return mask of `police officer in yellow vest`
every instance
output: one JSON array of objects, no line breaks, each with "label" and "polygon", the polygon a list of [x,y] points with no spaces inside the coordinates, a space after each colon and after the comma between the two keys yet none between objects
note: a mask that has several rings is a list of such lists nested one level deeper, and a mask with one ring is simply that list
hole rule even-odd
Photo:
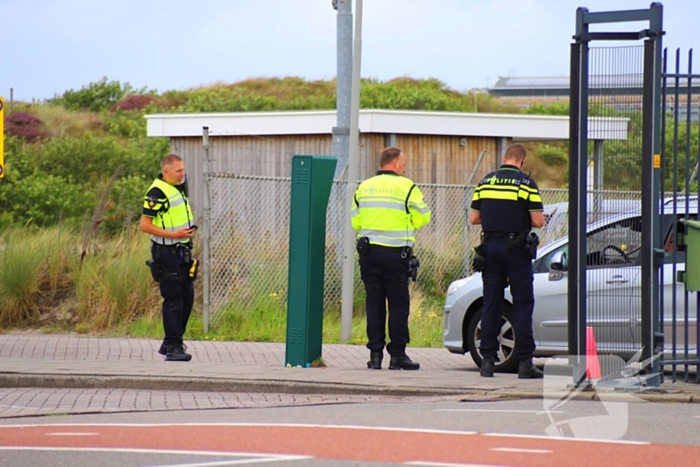
[{"label": "police officer in yellow vest", "polygon": [[[420,365],[409,358],[405,352],[409,337],[408,321],[410,301],[409,292],[409,264],[415,239],[415,231],[429,223],[431,214],[420,190],[410,179],[403,177],[407,158],[400,149],[389,147],[382,151],[379,162],[381,168],[376,175],[360,184],[354,196],[351,217],[353,229],[359,230],[357,245],[361,275],[366,291],[366,304],[368,347],[370,351],[369,369],[381,369],[384,346],[391,357],[389,370],[418,370]],[[389,344],[385,342],[386,311],[387,299],[389,310]]]},{"label": "police officer in yellow vest", "polygon": [[183,343],[183,337],[194,302],[194,293],[193,278],[191,272],[196,265],[191,259],[192,237],[196,229],[186,190],[184,163],[180,157],[170,153],[161,160],[162,173],[152,184],[145,195],[141,221],[141,230],[151,235],[152,270],[154,278],[158,280],[163,301],[162,315],[165,337],[158,353],[166,356],[165,361],[190,361],[191,357]]}]

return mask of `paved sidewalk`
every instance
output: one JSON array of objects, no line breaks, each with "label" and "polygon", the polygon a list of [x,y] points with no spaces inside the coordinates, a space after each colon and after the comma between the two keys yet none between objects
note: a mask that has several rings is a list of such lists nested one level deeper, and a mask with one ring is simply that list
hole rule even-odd
[{"label": "paved sidewalk", "polygon": [[[407,354],[422,365],[420,371],[388,371],[388,355],[381,371],[367,369],[368,352],[364,346],[329,344],[323,345],[323,359],[326,366],[321,368],[284,368],[285,344],[275,343],[188,341],[188,350],[193,356],[192,362],[165,362],[157,352],[161,341],[146,339],[82,337],[67,335],[18,334],[0,334],[0,387],[81,388],[238,392],[257,393],[419,396],[463,395],[470,398],[526,397],[543,398],[543,380],[519,380],[514,374],[498,374],[493,378],[482,378],[470,357],[451,354],[446,349],[408,348]],[[700,402],[700,384],[679,382],[672,383],[668,376],[661,388],[635,393],[633,398],[628,394],[616,392],[610,395],[632,400],[662,400],[682,402]],[[604,392],[581,392],[575,397],[592,399]],[[549,387],[546,396],[560,398],[564,391]],[[552,360],[538,359],[535,364],[554,364]],[[570,378],[555,378],[563,381],[564,389]]]}]

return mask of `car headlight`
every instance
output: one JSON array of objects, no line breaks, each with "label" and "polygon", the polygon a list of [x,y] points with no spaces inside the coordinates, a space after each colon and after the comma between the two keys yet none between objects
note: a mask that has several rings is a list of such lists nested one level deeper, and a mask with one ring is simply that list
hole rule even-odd
[{"label": "car headlight", "polygon": [[465,278],[457,280],[451,283],[448,288],[447,293],[448,296],[455,292],[463,286],[472,280],[472,279],[476,276],[472,275]]}]

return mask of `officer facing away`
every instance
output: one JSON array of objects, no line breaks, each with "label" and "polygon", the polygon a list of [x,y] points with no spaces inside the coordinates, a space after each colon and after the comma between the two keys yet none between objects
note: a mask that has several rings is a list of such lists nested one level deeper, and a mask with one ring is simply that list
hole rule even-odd
[{"label": "officer facing away", "polygon": [[518,377],[522,379],[543,377],[543,372],[533,365],[532,358],[535,348],[532,319],[534,304],[532,257],[525,241],[532,227],[538,228],[544,225],[543,206],[541,197],[535,181],[521,171],[527,155],[525,148],[520,144],[512,144],[502,158],[503,164],[500,169],[487,175],[478,185],[473,196],[469,218],[471,224],[481,224],[485,249],[482,275],[483,285],[483,299],[480,352],[483,358],[480,373],[482,377],[492,377],[499,344],[497,339],[501,328],[502,310],[504,303],[504,289],[509,284],[513,300],[516,357],[519,362]]},{"label": "officer facing away", "polygon": [[170,153],[161,160],[162,174],[152,183],[145,196],[141,221],[141,230],[151,235],[151,248],[152,260],[150,264],[153,276],[159,283],[160,291],[163,298],[162,316],[165,335],[164,340],[158,352],[166,356],[165,361],[191,361],[191,355],[185,352],[183,337],[194,302],[194,290],[192,273],[196,268],[196,263],[191,260],[192,236],[196,229],[186,191],[184,163],[180,157]]},{"label": "officer facing away", "polygon": [[415,231],[429,223],[431,214],[420,190],[410,179],[403,177],[407,158],[399,148],[387,147],[380,155],[380,169],[375,176],[361,183],[354,196],[351,215],[352,227],[359,231],[357,245],[361,275],[366,291],[366,304],[368,348],[370,352],[369,369],[381,369],[385,344],[386,304],[388,299],[389,313],[389,343],[386,347],[391,357],[389,370],[418,370],[420,365],[409,358],[404,351],[409,340],[408,322],[410,302],[409,293],[409,268],[418,266],[412,250],[415,240]]}]

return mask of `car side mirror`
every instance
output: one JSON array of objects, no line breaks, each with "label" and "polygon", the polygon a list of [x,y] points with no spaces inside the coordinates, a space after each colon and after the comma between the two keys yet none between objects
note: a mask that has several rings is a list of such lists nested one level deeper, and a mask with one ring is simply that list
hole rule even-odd
[{"label": "car side mirror", "polygon": [[568,258],[566,252],[556,252],[552,257],[549,268],[549,281],[557,281],[562,279],[564,273],[568,268]]}]

